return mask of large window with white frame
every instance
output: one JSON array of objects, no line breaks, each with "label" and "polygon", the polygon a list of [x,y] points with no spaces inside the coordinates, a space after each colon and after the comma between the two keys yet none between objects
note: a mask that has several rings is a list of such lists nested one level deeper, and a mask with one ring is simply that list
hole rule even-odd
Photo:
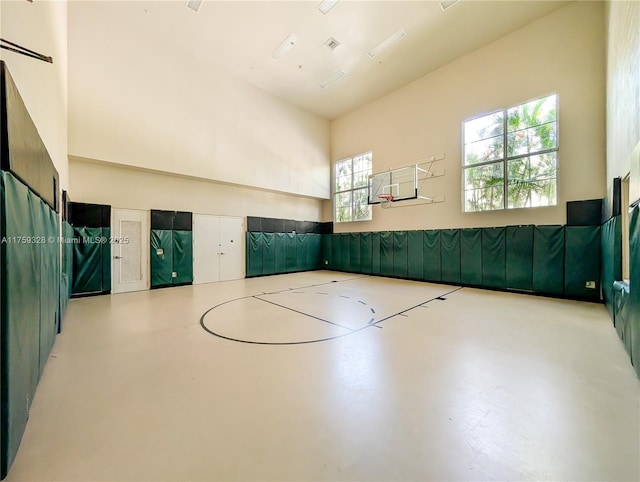
[{"label": "large window with white frame", "polygon": [[558,138],[558,100],[555,94],[465,121],[463,125],[463,202],[465,212],[552,206],[557,204]]},{"label": "large window with white frame", "polygon": [[356,156],[338,161],[335,165],[334,186],[334,222],[341,222],[364,221],[372,219],[371,207],[368,203],[368,179],[372,171],[372,153],[368,152]]}]

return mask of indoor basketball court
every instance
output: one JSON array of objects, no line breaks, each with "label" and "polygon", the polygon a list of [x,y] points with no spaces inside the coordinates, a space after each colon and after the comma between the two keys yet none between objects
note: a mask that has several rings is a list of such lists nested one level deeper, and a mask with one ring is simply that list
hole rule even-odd
[{"label": "indoor basketball court", "polygon": [[0,479],[7,482],[264,481],[600,481],[625,482],[640,479],[640,1],[487,0],[353,1],[132,0],[128,1],[0,0]]}]

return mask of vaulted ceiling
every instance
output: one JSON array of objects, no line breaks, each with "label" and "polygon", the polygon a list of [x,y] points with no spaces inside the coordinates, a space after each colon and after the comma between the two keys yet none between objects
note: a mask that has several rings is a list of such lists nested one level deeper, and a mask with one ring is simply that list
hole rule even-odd
[{"label": "vaulted ceiling", "polygon": [[[570,2],[533,0],[491,1],[459,0],[444,10],[440,1],[341,1],[324,3],[331,8],[326,14],[319,10],[320,1],[231,1],[203,0],[197,12],[187,8],[184,1],[151,0],[147,1],[111,1],[69,2],[69,32],[81,25],[83,29],[108,25],[110,35],[143,38],[158,48],[153,54],[168,61],[178,55],[202,69],[212,69],[228,73],[324,118],[334,119],[440,67],[541,17]],[[299,40],[277,61],[271,55],[291,33]],[[381,53],[372,56],[370,51],[397,32],[404,36]],[[347,74],[327,86],[321,86],[341,71]],[[73,59],[72,69],[82,69],[82,59]],[[340,45],[332,49],[324,44],[332,38]],[[110,42],[107,35],[98,41]]]}]

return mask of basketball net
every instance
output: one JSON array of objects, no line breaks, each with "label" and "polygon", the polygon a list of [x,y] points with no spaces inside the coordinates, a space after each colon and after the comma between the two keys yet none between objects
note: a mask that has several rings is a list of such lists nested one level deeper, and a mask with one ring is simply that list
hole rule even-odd
[{"label": "basketball net", "polygon": [[386,193],[384,194],[379,194],[378,197],[380,200],[381,207],[384,209],[390,208],[392,203],[394,199],[392,194],[388,194]]}]

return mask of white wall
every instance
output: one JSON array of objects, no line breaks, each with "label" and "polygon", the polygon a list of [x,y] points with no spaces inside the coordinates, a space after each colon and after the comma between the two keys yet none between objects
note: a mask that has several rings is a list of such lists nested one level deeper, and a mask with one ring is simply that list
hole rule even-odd
[{"label": "white wall", "polygon": [[0,28],[2,38],[53,58],[55,63],[50,64],[6,50],[0,50],[0,59],[5,61],[18,89],[59,174],[61,188],[66,189],[68,184],[67,137],[67,3],[62,1],[43,1],[31,3],[24,1],[0,1]]},{"label": "white wall", "polygon": [[[444,67],[332,122],[332,161],[367,151],[373,151],[373,172],[410,164],[415,160],[444,152],[447,158],[433,169],[445,169],[446,176],[428,181],[430,195],[447,197],[445,203],[383,210],[374,206],[373,221],[335,224],[335,231],[354,231],[496,226],[519,224],[560,224],[566,222],[566,201],[602,198],[605,193],[605,67],[604,5],[599,2],[575,2],[449,64]],[[466,119],[554,92],[559,94],[559,126],[560,134],[558,206],[554,207],[474,213],[463,213],[461,197],[461,124]],[[327,201],[324,213],[331,213],[331,207]]]},{"label": "white wall", "polygon": [[70,180],[72,201],[77,201],[111,205],[116,208],[177,210],[216,215],[274,217],[299,220],[321,221],[323,200],[225,184],[215,182],[159,173],[113,164],[101,163],[70,157]]},{"label": "white wall", "polygon": [[[144,9],[132,6],[131,15],[114,18],[108,2],[71,2],[69,9],[69,155],[247,186],[328,199],[330,194],[330,126],[328,121],[299,109],[208,64],[206,60],[192,57],[167,35],[162,38],[150,38],[139,32],[144,24]],[[188,14],[180,3],[179,14]],[[81,199],[76,191],[72,196]]]},{"label": "white wall", "polygon": [[640,3],[635,1],[616,1],[607,3],[607,166],[608,196],[611,196],[612,178],[623,177],[633,171],[630,188],[630,203],[640,199]]}]

